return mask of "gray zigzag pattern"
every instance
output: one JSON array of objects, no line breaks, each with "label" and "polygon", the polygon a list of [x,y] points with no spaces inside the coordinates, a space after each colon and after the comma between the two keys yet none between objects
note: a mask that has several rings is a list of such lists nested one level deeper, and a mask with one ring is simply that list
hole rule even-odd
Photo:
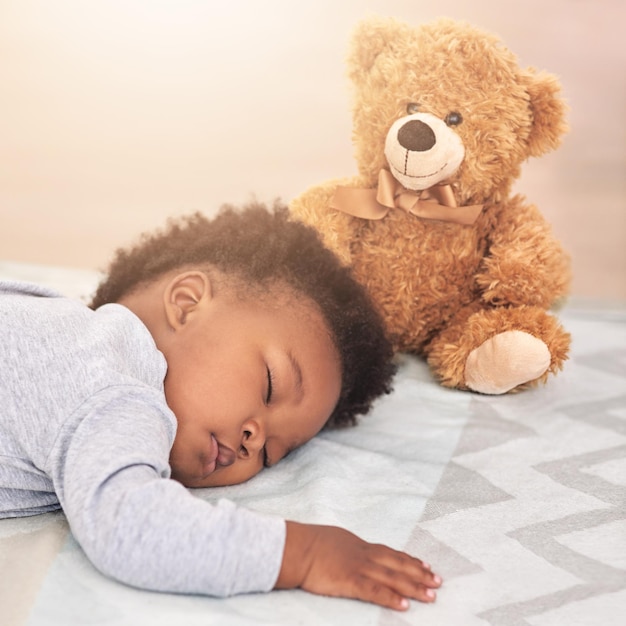
[{"label": "gray zigzag pattern", "polygon": [[[526,600],[498,606],[476,615],[493,626],[531,626],[527,619],[572,603],[626,589],[626,572],[578,552],[560,543],[557,538],[573,532],[586,530],[626,518],[626,488],[582,471],[587,467],[626,457],[626,445],[610,448],[537,464],[534,469],[562,485],[594,497],[608,506],[530,525],[505,533],[525,548],[547,562],[573,575],[581,582],[568,588]],[[490,398],[473,397],[470,404],[471,413],[454,453],[424,511],[420,522],[432,521],[452,513],[508,500],[514,497],[492,484],[482,475],[453,461],[460,456],[481,452],[516,439],[538,436],[536,432],[519,422],[502,418]],[[437,565],[447,579],[481,573],[484,567],[469,560],[453,548],[437,539],[432,533],[416,525],[406,545],[407,552],[418,554]],[[621,415],[626,405],[626,394],[559,408],[559,412],[572,419],[610,430],[620,435],[626,435],[626,422]],[[625,376],[626,350],[616,352],[605,351],[577,356],[578,363],[611,376]],[[383,612],[379,626],[403,626],[409,623],[404,616]]]},{"label": "gray zigzag pattern", "polygon": [[[582,581],[579,585],[524,601],[504,605],[485,611],[478,616],[494,626],[530,626],[526,618],[575,602],[626,588],[626,572],[583,555],[559,543],[555,537],[626,518],[626,488],[585,473],[582,468],[626,456],[626,446],[611,448],[538,464],[533,468],[563,485],[593,496],[608,504],[607,508],[584,512],[549,521],[537,523],[506,533],[527,549],[552,564],[574,575]],[[426,507],[420,521],[430,521],[454,512],[511,499],[511,495],[498,488],[482,476],[451,461],[446,468],[438,486]],[[472,415],[463,432],[453,458],[463,454],[479,452],[522,437],[532,437],[536,433],[525,426],[501,418],[489,401],[472,400]],[[446,571],[446,579],[480,572],[483,568],[465,558],[451,547],[440,542],[429,532],[416,526],[406,546],[407,550],[438,564],[440,571]],[[626,406],[626,395],[604,401],[567,407],[561,411],[569,417],[626,434],[626,423],[611,413]],[[400,616],[380,621],[386,626],[399,626],[407,623]]]},{"label": "gray zigzag pattern", "polygon": [[[504,501],[512,498],[512,496],[494,485],[478,473],[463,467],[451,461],[446,468],[435,492],[426,505],[421,521],[429,521],[454,512]],[[502,418],[489,403],[472,398],[470,406],[471,416],[462,433],[452,458],[498,446],[519,438],[532,436],[536,433],[531,429]],[[489,437],[484,436],[484,430],[489,430]]]},{"label": "gray zigzag pattern", "polygon": [[[497,607],[478,615],[494,626],[530,626],[525,618],[577,601],[621,590],[626,588],[626,572],[588,557],[560,544],[555,537],[620,520],[626,519],[626,488],[582,472],[582,468],[626,456],[626,445],[610,448],[535,465],[535,469],[563,485],[595,497],[609,504],[608,508],[584,512],[567,516],[560,519],[537,523],[512,531],[507,535],[517,540],[526,548],[552,564],[571,573],[584,582],[572,587],[526,601]],[[610,415],[609,411],[626,406],[622,398],[615,398],[600,404],[570,406],[563,412],[569,416],[622,432],[624,421]]]},{"label": "gray zigzag pattern", "polygon": [[[500,415],[491,405],[489,399],[480,399],[472,397],[469,408],[472,416],[465,427],[455,450],[454,457],[477,452],[490,448],[499,446],[505,443],[516,439],[535,436],[536,432],[523,424],[503,419]],[[484,436],[484,430],[489,430],[489,438]]]},{"label": "gray zigzag pattern", "polygon": [[580,554],[558,543],[554,537],[619,520],[626,519],[626,513],[617,509],[601,509],[568,516],[560,519],[537,523],[506,534],[518,541],[526,548],[552,564],[573,574],[585,582],[578,585],[526,601],[501,606],[477,615],[495,626],[530,626],[526,618],[570,603],[613,592],[626,588],[626,574],[623,570],[612,567]]},{"label": "gray zigzag pattern", "polygon": [[542,463],[534,466],[536,470],[551,477],[555,481],[561,484],[585,493],[617,507],[626,508],[626,487],[614,484],[595,476],[584,473],[581,468],[616,459],[626,458],[626,444],[613,448],[600,450],[555,461]]},{"label": "gray zigzag pattern", "polygon": [[457,511],[483,506],[512,499],[513,497],[493,484],[478,473],[463,467],[453,462],[449,462],[445,470],[436,492],[429,500],[420,521],[429,521]]},{"label": "gray zigzag pattern", "polygon": [[609,429],[626,436],[626,420],[611,413],[613,411],[623,410],[626,405],[626,395],[621,395],[602,401],[596,401],[592,403],[575,405],[565,408],[562,412],[572,419],[583,421],[592,425]]}]

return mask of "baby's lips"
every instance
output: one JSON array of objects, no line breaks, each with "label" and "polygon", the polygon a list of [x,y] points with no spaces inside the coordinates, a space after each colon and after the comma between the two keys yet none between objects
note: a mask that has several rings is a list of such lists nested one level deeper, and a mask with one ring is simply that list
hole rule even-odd
[{"label": "baby's lips", "polygon": [[236,458],[236,454],[233,450],[226,446],[222,444],[218,443],[218,454],[216,459],[219,466],[229,466],[233,464]]},{"label": "baby's lips", "polygon": [[212,434],[209,443],[208,450],[206,456],[202,458],[203,466],[203,478],[205,478],[212,473],[216,469],[217,465],[217,461],[219,454],[219,446],[217,441]]}]

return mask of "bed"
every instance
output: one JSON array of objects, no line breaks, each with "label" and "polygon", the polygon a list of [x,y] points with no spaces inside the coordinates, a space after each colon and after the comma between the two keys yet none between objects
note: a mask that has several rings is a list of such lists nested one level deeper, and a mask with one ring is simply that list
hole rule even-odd
[{"label": "bed", "polygon": [[[386,543],[429,561],[445,581],[434,606],[414,602],[405,614],[354,601],[314,596],[297,590],[218,599],[147,592],[124,586],[104,577],[92,567],[73,538],[62,513],[15,520],[0,520],[0,625],[5,626],[140,625],[231,626],[254,624],[318,626],[409,626],[488,626],[621,626],[626,623],[626,307],[570,303],[558,313],[573,337],[572,355],[563,372],[544,387],[514,395],[491,397],[445,389],[433,381],[423,360],[401,355],[394,392],[378,401],[373,412],[355,428],[325,433],[243,486],[194,491],[195,496],[209,500],[225,496],[251,508],[298,520],[344,526],[371,541]],[[36,281],[59,289],[71,297],[86,299],[99,278],[95,272],[0,261],[0,277]]]}]

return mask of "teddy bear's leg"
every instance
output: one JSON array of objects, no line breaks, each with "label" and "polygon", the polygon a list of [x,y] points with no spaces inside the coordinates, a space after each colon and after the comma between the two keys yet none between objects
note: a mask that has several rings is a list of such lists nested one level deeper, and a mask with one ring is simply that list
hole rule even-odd
[{"label": "teddy bear's leg", "polygon": [[530,381],[538,379],[547,371],[551,361],[551,356],[547,345],[541,340],[526,332],[517,330],[500,332],[484,342],[470,353],[466,361],[465,370],[465,383],[471,390],[487,394],[501,394]]},{"label": "teddy bear's leg", "polygon": [[429,345],[426,351],[429,363],[435,374],[445,386],[462,388],[488,394],[500,394],[534,385],[546,380],[548,374],[558,372],[567,356],[570,337],[555,318],[538,307],[524,306],[508,308],[480,309],[475,305],[460,312],[444,330]]}]

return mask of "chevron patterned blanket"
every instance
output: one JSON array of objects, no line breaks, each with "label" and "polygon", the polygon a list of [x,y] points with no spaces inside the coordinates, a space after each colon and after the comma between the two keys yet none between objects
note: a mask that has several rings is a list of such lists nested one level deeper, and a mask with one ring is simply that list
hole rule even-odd
[{"label": "chevron patterned blanket", "polygon": [[[413,626],[617,626],[625,623],[626,607],[626,309],[569,305],[559,314],[573,337],[572,355],[563,372],[542,388],[504,397],[490,397],[444,389],[433,381],[423,361],[403,355],[393,394],[380,400],[373,411],[354,429],[324,433],[277,465],[244,485],[194,492],[207,500],[227,497],[245,506],[297,520],[341,525],[368,539],[409,551],[432,563],[445,580],[434,606],[415,603],[402,615],[357,602],[313,596],[297,590],[219,599],[141,592],[102,577],[90,564],[74,540],[62,513],[18,520],[0,520],[0,623],[6,626],[134,625],[236,625],[263,624],[315,626]],[[0,277],[40,281],[75,296],[88,295],[97,277],[89,272],[0,263]]]}]

